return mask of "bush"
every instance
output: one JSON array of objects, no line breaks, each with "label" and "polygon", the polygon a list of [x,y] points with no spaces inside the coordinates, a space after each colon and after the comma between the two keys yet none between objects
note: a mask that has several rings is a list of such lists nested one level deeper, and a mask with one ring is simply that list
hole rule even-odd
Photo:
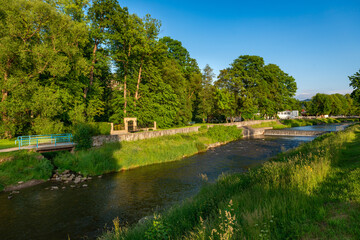
[{"label": "bush", "polygon": [[73,140],[76,144],[76,150],[79,150],[88,149],[92,147],[92,135],[93,137],[95,132],[93,127],[89,124],[83,123],[81,123],[74,126]]}]

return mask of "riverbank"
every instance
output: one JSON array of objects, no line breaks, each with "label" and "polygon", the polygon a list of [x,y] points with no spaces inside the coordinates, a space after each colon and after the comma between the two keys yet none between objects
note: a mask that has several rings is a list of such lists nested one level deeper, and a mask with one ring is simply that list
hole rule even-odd
[{"label": "riverbank", "polygon": [[259,168],[250,170],[247,174],[237,174],[221,176],[217,182],[203,187],[198,195],[180,204],[173,207],[162,215],[127,229],[120,228],[117,221],[114,221],[115,227],[113,231],[106,232],[100,239],[211,239],[283,239],[287,238],[304,239],[360,239],[360,233],[360,142],[360,128],[358,124],[350,127],[344,131],[324,135],[311,142],[302,145],[298,148],[279,155]]},{"label": "riverbank", "polygon": [[195,154],[207,150],[208,146],[217,143],[224,143],[236,140],[242,138],[242,130],[234,126],[229,127],[223,126],[216,126],[208,129],[205,125],[199,131],[185,134],[179,134],[135,141],[127,141],[115,143],[107,143],[100,147],[87,150],[79,151],[73,154],[65,152],[55,157],[53,161],[56,167],[63,170],[69,170],[80,173],[86,176],[91,175],[98,175],[111,172],[120,171],[153,164],[175,161]]},{"label": "riverbank", "polygon": [[[28,181],[33,180],[45,180],[49,179],[52,174],[53,166],[50,161],[45,158],[39,153],[34,152],[26,150],[21,150],[21,151],[2,153],[0,153],[0,193],[6,187],[13,185],[21,185]],[[30,186],[28,184],[23,186]],[[37,181],[32,183],[38,183]]]},{"label": "riverbank", "polygon": [[82,150],[74,153],[66,152],[57,154],[51,161],[43,157],[41,154],[25,150],[6,153],[0,153],[0,191],[4,190],[5,187],[34,179],[39,180],[46,180],[51,177],[53,169],[57,169],[57,173],[69,170],[74,173],[80,173],[84,176],[94,176],[112,172],[120,171],[153,164],[175,161],[195,154],[206,150],[210,147],[214,147],[232,141],[242,138],[242,130],[232,126],[231,127],[219,126],[213,127],[208,129],[205,125],[197,132],[185,134],[179,134],[129,142],[107,143],[100,147],[87,150]]}]

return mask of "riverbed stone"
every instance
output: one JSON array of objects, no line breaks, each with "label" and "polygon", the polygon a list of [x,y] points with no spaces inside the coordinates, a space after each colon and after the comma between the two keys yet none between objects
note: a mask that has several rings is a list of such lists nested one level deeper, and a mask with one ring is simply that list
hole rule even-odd
[{"label": "riverbed stone", "polygon": [[76,184],[80,182],[81,182],[81,178],[80,177],[76,177],[74,181],[75,185]]},{"label": "riverbed stone", "polygon": [[76,186],[74,185],[70,185],[71,188],[74,188]]},{"label": "riverbed stone", "polygon": [[58,190],[60,188],[57,186],[52,186],[52,188],[51,186],[52,190]]},{"label": "riverbed stone", "polygon": [[87,184],[83,184],[82,187],[87,187],[88,185]]}]

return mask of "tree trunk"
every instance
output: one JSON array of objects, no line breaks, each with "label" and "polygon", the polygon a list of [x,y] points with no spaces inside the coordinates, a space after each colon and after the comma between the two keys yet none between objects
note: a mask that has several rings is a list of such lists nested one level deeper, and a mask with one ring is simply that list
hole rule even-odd
[{"label": "tree trunk", "polygon": [[134,105],[136,109],[137,100],[140,98],[139,93],[139,88],[141,80],[142,67],[143,63],[143,58],[142,58],[139,70],[137,85],[137,86],[135,94],[135,98]]},{"label": "tree trunk", "polygon": [[130,43],[128,50],[128,58],[126,62],[125,64],[124,62],[125,67],[124,65],[124,73],[125,71],[124,78],[124,117],[126,117],[127,109],[126,111],[127,105],[127,71],[129,62],[129,58],[131,54],[131,45]]},{"label": "tree trunk", "polygon": [[89,83],[90,83],[89,86],[84,89],[84,99],[88,98],[87,97],[88,91],[89,91],[91,86],[92,86],[94,78],[94,71],[96,60],[96,53],[98,45],[97,41],[95,41],[95,44],[93,50],[92,57],[93,55],[92,64],[90,69],[89,80],[90,80]]},{"label": "tree trunk", "polygon": [[[5,131],[4,134],[5,138],[10,138],[12,137],[11,132],[12,131],[6,130],[6,127],[9,121],[7,114],[5,109],[2,110],[1,115],[2,121],[5,127]],[[1,103],[5,102],[8,96],[8,91],[6,89],[2,89],[2,94]],[[4,82],[6,83],[8,79],[8,75],[6,71],[5,70],[4,78]]]},{"label": "tree trunk", "polygon": [[124,81],[124,117],[126,117],[127,99],[127,85],[126,80],[127,76],[125,72]]}]

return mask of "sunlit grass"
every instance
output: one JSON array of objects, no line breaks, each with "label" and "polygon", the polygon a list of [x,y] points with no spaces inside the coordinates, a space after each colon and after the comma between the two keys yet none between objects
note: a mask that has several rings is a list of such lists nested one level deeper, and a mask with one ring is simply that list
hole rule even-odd
[{"label": "sunlit grass", "polygon": [[0,139],[0,149],[13,148],[18,146],[16,145],[15,144],[15,140],[17,139],[13,138],[15,139]]},{"label": "sunlit grass", "polygon": [[281,129],[289,127],[286,125],[284,125],[276,121],[272,121],[270,122],[263,122],[259,124],[251,125],[252,128],[260,128],[269,127],[273,127],[273,129]]}]

